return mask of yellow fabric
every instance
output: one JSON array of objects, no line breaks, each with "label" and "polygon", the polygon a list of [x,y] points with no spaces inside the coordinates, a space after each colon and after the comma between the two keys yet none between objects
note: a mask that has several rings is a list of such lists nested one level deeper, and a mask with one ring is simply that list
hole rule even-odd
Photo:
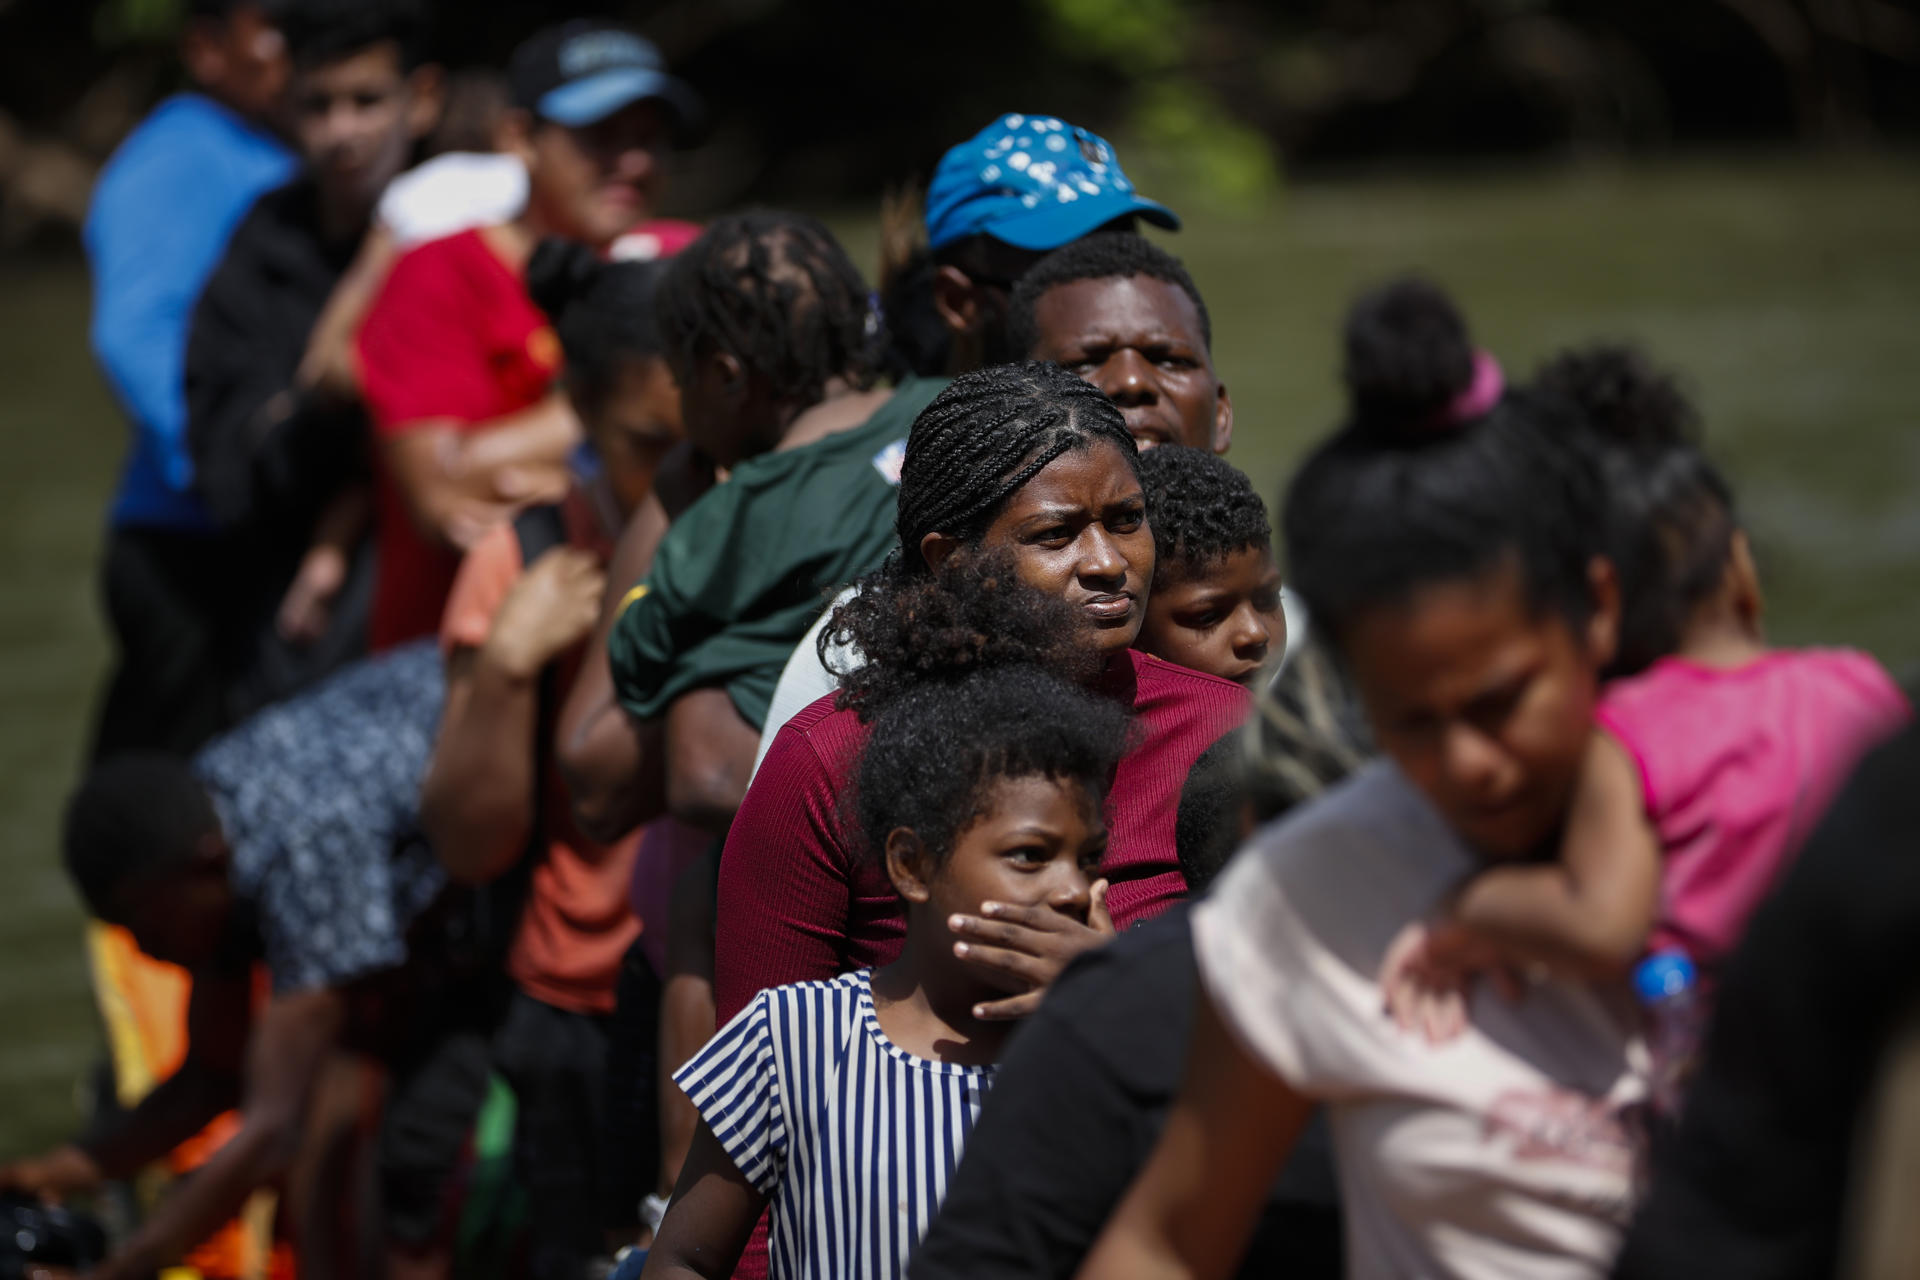
[{"label": "yellow fabric", "polygon": [[[186,971],[147,956],[124,928],[89,919],[85,941],[94,992],[107,1035],[115,1077],[115,1092],[121,1107],[131,1108],[183,1064],[188,1046],[187,1016],[191,995],[191,979]],[[272,1233],[278,1200],[272,1191],[260,1190],[250,1197],[240,1214],[190,1251],[183,1264],[162,1270],[159,1280],[262,1280],[293,1275],[291,1250]],[[173,1152],[165,1164],[173,1174],[185,1172],[204,1162],[238,1127],[238,1115],[229,1111]]]}]

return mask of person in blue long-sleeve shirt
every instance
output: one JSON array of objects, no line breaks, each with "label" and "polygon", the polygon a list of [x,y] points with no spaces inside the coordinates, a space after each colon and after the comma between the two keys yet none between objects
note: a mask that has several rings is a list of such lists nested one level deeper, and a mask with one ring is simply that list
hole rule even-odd
[{"label": "person in blue long-sleeve shirt", "polygon": [[220,605],[232,579],[212,539],[213,523],[195,490],[185,431],[184,360],[193,307],[238,221],[260,195],[292,177],[296,159],[268,125],[280,110],[288,73],[284,41],[260,0],[192,0],[180,54],[196,89],[167,98],[126,138],[102,171],[93,194],[83,237],[93,277],[92,349],[111,388],[130,421],[133,445],[112,505],[103,579],[107,610],[118,648],[118,667],[102,707],[93,748],[95,758],[131,749],[190,750],[227,724],[218,677]]}]

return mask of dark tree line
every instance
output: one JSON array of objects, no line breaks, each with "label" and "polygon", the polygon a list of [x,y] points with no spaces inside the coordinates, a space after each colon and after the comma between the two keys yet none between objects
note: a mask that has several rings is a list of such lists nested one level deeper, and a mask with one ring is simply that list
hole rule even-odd
[{"label": "dark tree line", "polygon": [[[702,203],[747,199],[832,201],[928,172],[940,148],[1005,109],[1062,112],[1189,167],[1195,180],[1257,196],[1277,169],[1396,157],[1650,150],[1674,145],[1761,142],[1830,146],[1913,139],[1920,134],[1920,8],[1911,0],[995,0],[918,4],[880,0],[585,0],[575,11],[620,14],[653,35],[716,108],[711,144],[690,166],[689,182]],[[70,217],[83,200],[92,167],[143,109],[179,80],[170,49],[181,0],[0,0],[0,240]],[[545,0],[433,0],[441,57],[453,66],[499,62],[520,36],[556,12]]]}]

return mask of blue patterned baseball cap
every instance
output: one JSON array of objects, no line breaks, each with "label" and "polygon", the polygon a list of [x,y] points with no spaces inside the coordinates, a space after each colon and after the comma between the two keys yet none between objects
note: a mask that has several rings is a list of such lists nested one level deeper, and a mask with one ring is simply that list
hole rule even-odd
[{"label": "blue patterned baseball cap", "polygon": [[1168,230],[1177,230],[1181,222],[1167,207],[1137,195],[1109,144],[1091,132],[1051,116],[1010,113],[944,154],[928,189],[925,220],[930,248],[936,249],[970,235],[983,233],[1019,248],[1045,251],[1070,243],[1117,217],[1133,214]]}]

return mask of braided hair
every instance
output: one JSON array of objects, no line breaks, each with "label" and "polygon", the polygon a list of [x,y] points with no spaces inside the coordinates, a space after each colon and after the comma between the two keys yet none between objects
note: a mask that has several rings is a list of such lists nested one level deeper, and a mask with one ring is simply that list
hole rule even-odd
[{"label": "braided hair", "polygon": [[526,270],[527,292],[553,323],[565,358],[565,376],[570,390],[582,405],[597,406],[614,386],[622,365],[660,354],[660,340],[654,313],[655,293],[665,265],[658,262],[605,262],[587,245],[551,236],[537,245]]},{"label": "braided hair", "polygon": [[917,417],[910,432],[900,478],[896,527],[908,571],[925,569],[919,546],[928,533],[942,533],[970,543],[981,537],[1007,501],[1047,466],[1067,452],[1086,449],[1102,441],[1115,445],[1137,470],[1138,450],[1120,412],[1100,390],[1054,364],[1030,362],[986,368],[959,376]]},{"label": "braided hair", "polygon": [[749,371],[767,380],[773,398],[804,405],[819,401],[830,378],[846,378],[856,389],[868,389],[875,379],[884,342],[866,283],[825,225],[806,215],[776,211],[752,211],[717,218],[700,238],[674,258],[659,286],[655,310],[665,353],[681,381],[701,355],[718,349],[736,357]]}]

